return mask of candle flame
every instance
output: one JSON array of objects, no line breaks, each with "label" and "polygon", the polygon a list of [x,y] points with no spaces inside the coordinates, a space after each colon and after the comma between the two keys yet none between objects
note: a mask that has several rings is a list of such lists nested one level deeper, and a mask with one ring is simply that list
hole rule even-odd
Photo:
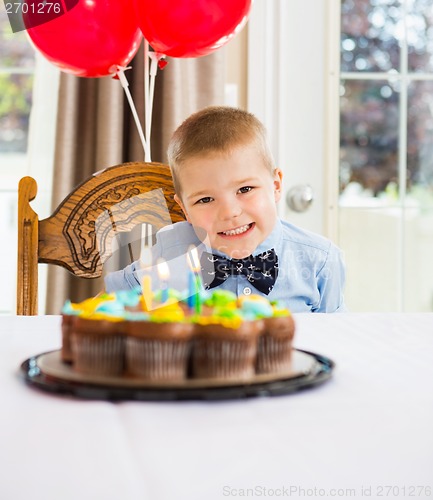
[{"label": "candle flame", "polygon": [[159,278],[164,281],[167,281],[169,277],[169,268],[167,263],[164,259],[160,258],[159,258],[157,262],[157,269]]},{"label": "candle flame", "polygon": [[201,268],[200,261],[198,256],[198,252],[196,247],[190,247],[187,255],[188,263],[190,267],[193,272],[197,273],[199,272]]}]

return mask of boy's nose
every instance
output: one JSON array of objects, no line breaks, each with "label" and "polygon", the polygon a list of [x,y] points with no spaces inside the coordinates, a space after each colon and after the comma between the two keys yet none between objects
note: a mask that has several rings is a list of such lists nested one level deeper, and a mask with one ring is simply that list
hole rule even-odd
[{"label": "boy's nose", "polygon": [[242,210],[241,205],[233,201],[228,201],[226,202],[221,204],[219,212],[219,216],[221,220],[229,220],[233,218],[238,217],[242,212]]}]

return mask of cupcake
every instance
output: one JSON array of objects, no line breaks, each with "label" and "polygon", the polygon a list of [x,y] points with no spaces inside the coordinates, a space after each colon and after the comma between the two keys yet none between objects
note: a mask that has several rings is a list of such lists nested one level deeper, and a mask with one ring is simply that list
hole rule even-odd
[{"label": "cupcake", "polygon": [[67,300],[64,305],[61,312],[62,319],[61,326],[62,337],[61,358],[63,362],[68,363],[72,363],[73,359],[70,337],[73,322],[75,318],[79,313],[79,309],[78,309],[76,304],[72,304],[70,300]]},{"label": "cupcake", "polygon": [[127,316],[126,329],[126,366],[128,374],[152,381],[183,381],[187,376],[188,360],[190,348],[190,342],[193,332],[193,325],[187,319],[184,312],[177,301],[168,300],[167,304],[148,312],[132,313]]},{"label": "cupcake", "polygon": [[259,320],[249,320],[244,317],[241,310],[237,307],[236,296],[230,292],[218,291],[218,295],[212,295],[207,302],[208,310],[193,319],[196,325],[192,353],[192,362],[193,376],[202,378],[239,379],[249,379],[255,374],[255,363],[257,351],[257,340],[263,328],[263,322]]},{"label": "cupcake", "polygon": [[124,304],[116,299],[114,294],[104,294],[96,307],[91,303],[86,301],[80,304],[80,314],[73,320],[70,333],[74,370],[85,374],[117,376],[121,375],[124,369],[125,338],[124,331]]},{"label": "cupcake", "polygon": [[102,295],[84,300],[80,303],[73,303],[69,300],[66,301],[61,311],[62,319],[61,329],[62,333],[62,339],[61,358],[63,362],[69,363],[73,362],[73,354],[72,352],[70,336],[75,318],[83,312],[91,313],[96,311],[97,307],[102,304],[109,295],[107,294],[102,294]]},{"label": "cupcake", "polygon": [[264,329],[262,334],[259,339],[256,369],[257,373],[280,373],[289,370],[291,365],[292,351],[292,343],[295,331],[295,326],[293,318],[290,312],[286,309],[281,309],[274,305],[273,310],[273,316],[264,318]]}]

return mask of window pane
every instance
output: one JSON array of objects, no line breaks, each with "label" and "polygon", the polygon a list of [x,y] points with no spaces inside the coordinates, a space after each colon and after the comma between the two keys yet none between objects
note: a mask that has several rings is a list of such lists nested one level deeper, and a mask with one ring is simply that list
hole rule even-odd
[{"label": "window pane", "polygon": [[33,75],[11,74],[0,74],[0,93],[1,97],[0,106],[0,153],[25,153],[27,150],[27,145],[29,118],[31,106],[32,94]]},{"label": "window pane", "polygon": [[431,0],[408,0],[407,28],[409,65],[409,71],[418,72],[433,72],[433,8]]},{"label": "window pane", "polygon": [[433,143],[432,139],[433,135],[433,81],[418,81],[410,83],[408,91],[408,191],[412,197],[425,204],[433,206]]},{"label": "window pane", "polygon": [[11,67],[28,68],[29,70],[33,70],[35,62],[35,51],[26,32],[24,31],[16,33],[12,33],[8,18],[5,9],[1,8],[0,13],[0,67],[5,68]]},{"label": "window pane", "polygon": [[13,192],[2,192],[0,189],[0,212],[2,215],[0,218],[0,231],[4,242],[0,247],[0,270],[2,277],[3,286],[0,286],[0,314],[10,314],[14,311],[15,295],[11,289],[12,285],[16,280],[16,268],[17,240],[16,236],[17,228],[16,218],[17,210],[17,194]]},{"label": "window pane", "polygon": [[341,83],[340,120],[340,193],[348,194],[347,188],[354,194],[354,183],[359,194],[366,196],[377,196],[388,197],[388,201],[395,201],[398,178],[398,115],[399,109],[397,89],[387,80],[370,81],[348,80]]},{"label": "window pane", "polygon": [[404,241],[404,281],[405,285],[403,289],[405,308],[405,312],[429,312],[433,311],[433,266],[431,266],[431,261],[433,253],[433,210],[429,210],[424,207],[417,207],[413,206],[405,208],[404,232],[405,236]]},{"label": "window pane", "polygon": [[341,48],[341,72],[364,72],[387,71],[399,68],[399,46],[398,42],[399,34],[402,29],[401,13],[399,0],[342,0]]},{"label": "window pane", "polygon": [[394,207],[382,208],[339,208],[339,245],[343,249],[347,275],[345,293],[345,299],[350,312],[369,311],[397,311],[399,307],[399,272],[401,261],[401,250],[398,244],[401,233],[401,218],[402,210]]}]

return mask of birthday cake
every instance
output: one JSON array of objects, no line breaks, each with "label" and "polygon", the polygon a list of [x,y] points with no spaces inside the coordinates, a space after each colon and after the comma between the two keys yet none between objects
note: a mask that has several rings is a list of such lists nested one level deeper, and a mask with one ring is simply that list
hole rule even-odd
[{"label": "birthday cake", "polygon": [[151,381],[180,381],[191,378],[214,379],[247,379],[261,373],[281,373],[290,369],[293,339],[295,327],[291,312],[276,303],[257,295],[239,298],[231,292],[215,290],[197,294],[192,298],[171,289],[152,294],[150,307],[139,290],[123,291],[98,296],[79,303],[66,302],[62,312],[62,344],[61,355],[63,362],[71,364],[73,370],[83,374],[96,375],[136,377]]}]

